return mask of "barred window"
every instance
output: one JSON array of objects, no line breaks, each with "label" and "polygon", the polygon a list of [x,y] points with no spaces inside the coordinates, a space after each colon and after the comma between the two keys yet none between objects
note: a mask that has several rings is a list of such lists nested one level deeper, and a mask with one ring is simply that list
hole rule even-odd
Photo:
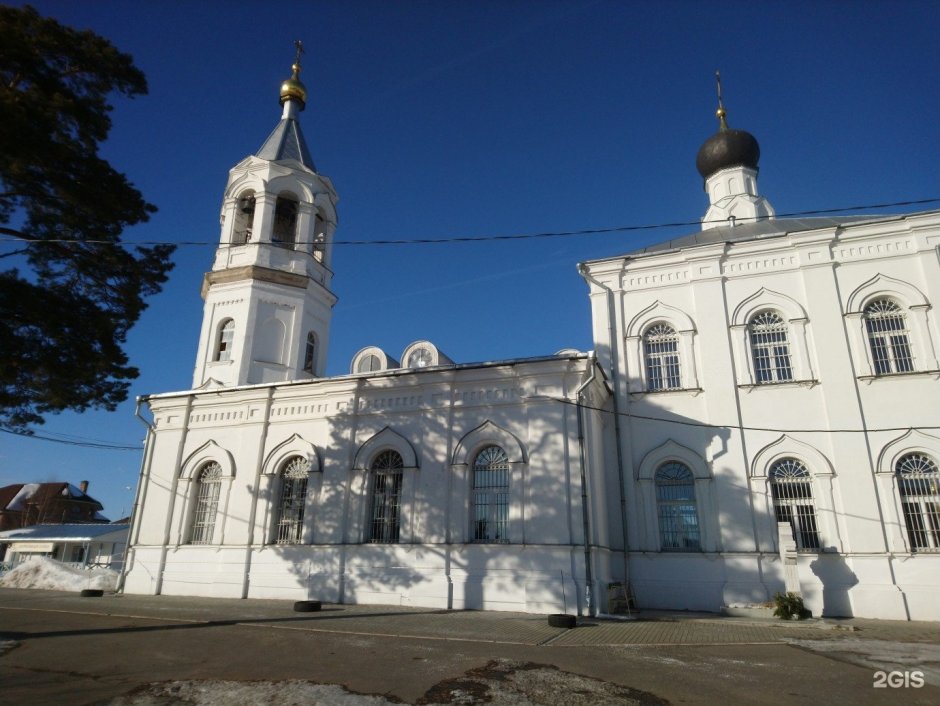
[{"label": "barred window", "polygon": [[678,462],[668,462],[659,467],[655,475],[658,514],[662,549],[676,551],[700,550],[700,533],[695,496],[694,475],[688,467]]},{"label": "barred window", "polygon": [[370,514],[371,520],[367,541],[375,543],[395,543],[399,542],[400,522],[400,501],[403,472],[403,459],[395,450],[386,450],[377,456],[371,467],[371,483],[372,481]]},{"label": "barred window", "polygon": [[872,357],[872,362],[876,376],[897,373],[910,372],[914,370],[913,359],[909,333],[904,312],[898,304],[890,299],[880,299],[872,302],[866,306],[863,313]]},{"label": "barred window", "polygon": [[940,475],[936,461],[922,453],[911,453],[898,460],[896,467],[898,486],[911,551],[940,551]]},{"label": "barred window", "polygon": [[647,389],[651,391],[681,389],[680,366],[678,348],[678,336],[675,330],[666,323],[658,323],[648,328],[643,337],[644,355],[646,364],[647,380]]},{"label": "barred window", "polygon": [[813,498],[810,475],[804,464],[794,458],[787,458],[774,463],[770,470],[770,484],[775,514],[777,522],[786,522],[790,524],[798,550],[814,550],[820,548],[820,541]]},{"label": "barred window", "polygon": [[759,313],[752,318],[748,324],[748,331],[754,367],[755,380],[758,384],[779,382],[792,380],[793,376],[788,337],[788,325],[777,312],[768,310]]},{"label": "barred window", "polygon": [[221,487],[222,469],[218,463],[210,462],[201,469],[198,476],[195,504],[190,544],[208,544],[212,542]]},{"label": "barred window", "polygon": [[472,471],[473,497],[473,542],[509,542],[509,487],[511,466],[506,452],[498,446],[488,446],[478,453],[473,463]]},{"label": "barred window", "polygon": [[225,319],[220,325],[218,329],[218,334],[214,359],[215,361],[222,362],[231,360],[235,325],[233,319]]},{"label": "barred window", "polygon": [[280,499],[278,507],[276,544],[296,544],[302,542],[304,512],[305,508],[310,465],[309,460],[299,457],[294,457],[287,462],[281,474],[280,483]]}]

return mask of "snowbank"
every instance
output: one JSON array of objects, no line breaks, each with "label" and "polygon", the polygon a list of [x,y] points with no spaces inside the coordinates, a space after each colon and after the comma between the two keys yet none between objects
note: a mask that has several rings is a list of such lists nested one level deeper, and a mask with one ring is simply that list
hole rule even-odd
[{"label": "snowbank", "polygon": [[66,565],[46,557],[34,557],[25,561],[12,570],[3,574],[0,578],[0,587],[21,588],[33,588],[50,590],[79,591],[83,589],[101,589],[107,591],[115,591],[119,575],[117,571],[103,568],[82,569]]}]

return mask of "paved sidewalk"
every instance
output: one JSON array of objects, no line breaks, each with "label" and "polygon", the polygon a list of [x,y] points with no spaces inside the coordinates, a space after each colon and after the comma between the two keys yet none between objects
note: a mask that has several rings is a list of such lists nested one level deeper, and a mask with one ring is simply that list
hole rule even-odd
[{"label": "paved sidewalk", "polygon": [[[75,593],[0,588],[0,678],[4,702],[23,704],[98,704],[152,683],[231,681],[286,683],[291,680],[338,685],[351,691],[419,703],[442,685],[489,668],[491,660],[511,660],[514,665],[543,664],[570,676],[581,675],[645,693],[653,703],[803,703],[807,702],[940,704],[940,624],[858,620],[789,623],[686,613],[648,612],[631,621],[582,618],[572,630],[550,627],[545,616],[517,613],[432,610],[390,606],[325,605],[320,613],[296,613],[289,601],[109,595],[85,599]],[[925,686],[902,691],[874,688],[879,670],[925,673]]]},{"label": "paved sidewalk", "polygon": [[182,622],[207,623],[346,634],[508,644],[568,646],[750,644],[767,644],[797,640],[831,640],[859,638],[940,645],[940,623],[852,619],[791,622],[725,617],[716,614],[658,611],[637,612],[635,619],[581,617],[575,630],[551,627],[543,615],[510,612],[456,611],[377,605],[324,605],[321,612],[295,613],[291,601],[249,599],[245,600],[167,596],[108,595],[98,598],[84,598],[72,592],[0,589],[0,609],[59,611]]}]

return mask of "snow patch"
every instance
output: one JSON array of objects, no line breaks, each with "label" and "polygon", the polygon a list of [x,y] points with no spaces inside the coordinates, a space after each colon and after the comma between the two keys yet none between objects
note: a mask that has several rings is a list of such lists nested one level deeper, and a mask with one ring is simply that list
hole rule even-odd
[{"label": "snow patch", "polygon": [[230,706],[234,704],[287,704],[296,705],[309,704],[319,706],[390,706],[394,703],[378,696],[354,694],[337,685],[324,685],[301,681],[243,683],[228,681],[189,681],[157,684],[132,694],[116,698],[109,702],[109,706],[164,706],[168,704],[188,704],[202,706]]},{"label": "snow patch", "polygon": [[25,510],[27,501],[34,496],[39,489],[40,485],[35,483],[30,483],[23,485],[8,505],[6,509],[13,511],[21,511]]},{"label": "snow patch", "polygon": [[107,591],[115,591],[119,573],[111,569],[99,568],[84,569],[67,565],[46,557],[34,557],[28,559],[0,577],[0,587],[17,588],[27,588],[69,591],[79,591],[85,589],[101,589]]}]

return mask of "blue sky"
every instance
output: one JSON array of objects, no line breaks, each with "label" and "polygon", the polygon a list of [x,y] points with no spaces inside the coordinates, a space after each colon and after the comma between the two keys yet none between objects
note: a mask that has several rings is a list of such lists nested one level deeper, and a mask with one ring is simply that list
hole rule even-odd
[{"label": "blue sky", "polygon": [[[716,130],[714,71],[721,68],[729,124],[754,133],[762,148],[759,189],[781,213],[940,197],[940,3],[897,0],[881,2],[567,2],[325,1],[319,2],[35,0],[36,9],[72,26],[92,29],[132,55],[149,80],[150,95],[130,101],[116,97],[112,133],[102,152],[160,209],[150,222],[125,232],[127,241],[200,241],[206,245],[179,247],[171,279],[132,332],[126,350],[141,372],[128,402],[115,412],[51,416],[39,433],[136,445],[145,429],[133,416],[134,396],[189,388],[202,313],[200,285],[218,240],[221,197],[229,168],[259,147],[280,117],[277,89],[290,70],[295,38],[307,46],[302,76],[309,93],[301,124],[319,171],[332,179],[340,196],[337,241],[497,235],[697,221],[708,205],[694,162],[699,145]],[[334,261],[335,306],[329,352],[328,374],[344,374],[356,350],[376,344],[396,358],[411,341],[428,338],[458,363],[550,354],[562,348],[592,348],[587,289],[575,270],[578,261],[611,256],[697,229],[688,226],[600,235],[442,245],[336,246]],[[5,435],[0,440],[0,483],[86,479],[112,519],[130,511],[141,454],[85,448]]]}]

